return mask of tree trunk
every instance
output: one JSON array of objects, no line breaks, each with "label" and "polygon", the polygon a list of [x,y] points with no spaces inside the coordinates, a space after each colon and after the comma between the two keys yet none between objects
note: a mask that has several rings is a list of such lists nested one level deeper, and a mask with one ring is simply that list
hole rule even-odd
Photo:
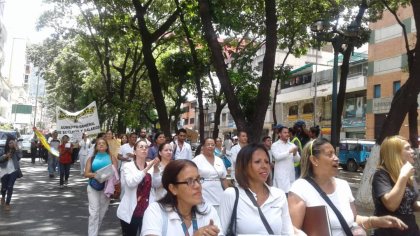
[{"label": "tree trunk", "polygon": [[221,85],[221,89],[225,95],[230,112],[235,122],[236,126],[238,130],[246,130],[246,124],[245,117],[241,108],[238,100],[234,93],[233,87],[230,81],[226,66],[224,59],[223,52],[222,48],[218,41],[218,37],[213,27],[212,22],[210,11],[209,0],[199,0],[199,12],[201,20],[203,25],[203,29],[204,35],[210,50],[213,63],[214,66]]},{"label": "tree trunk", "polygon": [[152,46],[169,28],[175,21],[178,15],[177,9],[155,32],[151,33],[148,28],[145,18],[145,14],[148,6],[142,6],[141,2],[136,0],[131,0],[134,6],[136,11],[136,17],[138,25],[138,29],[141,36],[143,47],[144,62],[148,71],[149,79],[151,83],[151,87],[153,95],[161,129],[167,137],[171,137],[170,127],[170,123],[166,106],[159,79],[159,74],[156,66],[156,62],[153,53]]},{"label": "tree trunk", "polygon": [[417,149],[419,145],[418,144],[418,124],[417,120],[418,114],[417,109],[418,105],[417,100],[411,107],[408,114],[409,130],[409,140],[411,144],[412,148],[413,148]]},{"label": "tree trunk", "polygon": [[337,130],[336,137],[340,138],[340,132],[342,124],[342,115],[344,106],[346,90],[348,73],[349,73],[349,66],[351,55],[353,51],[353,46],[349,46],[342,54],[343,54],[343,60],[341,68],[340,77],[340,81],[339,90],[337,98],[337,110],[338,114],[337,125]]},{"label": "tree trunk", "polygon": [[216,107],[214,123],[213,133],[212,135],[213,139],[216,139],[218,137],[219,133],[220,117],[223,109],[226,104],[226,103],[221,104],[221,102],[216,102]]},{"label": "tree trunk", "polygon": [[274,79],[274,71],[275,59],[277,44],[277,25],[276,8],[276,4],[275,0],[265,0],[266,28],[266,48],[264,57],[263,62],[263,70],[258,92],[256,104],[258,104],[250,130],[250,141],[258,143],[261,139],[261,135],[267,111],[268,106],[270,101],[270,90],[272,82]]},{"label": "tree trunk", "polygon": [[197,95],[199,110],[199,130],[200,142],[203,146],[204,143],[205,137],[204,123],[203,102],[203,94],[201,86],[199,69],[200,67],[197,52],[193,41],[190,33],[187,26],[184,18],[184,14],[179,6],[179,1],[175,0],[178,10],[181,13],[179,14],[182,27],[186,36],[189,47],[191,52],[192,60],[194,66],[193,71],[194,76],[194,80],[196,87],[197,91]]}]

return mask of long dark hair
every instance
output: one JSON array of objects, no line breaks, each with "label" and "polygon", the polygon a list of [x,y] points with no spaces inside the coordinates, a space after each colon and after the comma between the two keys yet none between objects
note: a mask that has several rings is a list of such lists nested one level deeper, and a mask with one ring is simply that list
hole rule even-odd
[{"label": "long dark hair", "polygon": [[10,149],[9,145],[10,141],[16,141],[16,139],[14,137],[10,136],[8,136],[5,144],[4,152],[6,155],[9,151],[13,152],[15,151],[14,147],[13,149]]},{"label": "long dark hair", "polygon": [[235,168],[235,176],[236,180],[238,183],[238,185],[245,189],[249,188],[249,182],[248,167],[249,165],[252,161],[252,156],[256,150],[263,150],[266,154],[269,161],[269,154],[267,150],[264,145],[255,143],[242,147],[237,156],[237,160]]},{"label": "long dark hair", "polygon": [[[172,193],[169,189],[170,184],[176,185],[175,184],[178,180],[177,178],[179,174],[185,167],[190,166],[194,167],[198,170],[197,165],[193,162],[189,160],[183,159],[175,160],[170,162],[165,168],[162,177],[162,185],[167,192],[165,196],[157,201],[163,209],[168,208],[176,212],[177,202],[177,196]],[[197,210],[197,206],[193,206],[192,211],[200,214],[204,214]]]}]

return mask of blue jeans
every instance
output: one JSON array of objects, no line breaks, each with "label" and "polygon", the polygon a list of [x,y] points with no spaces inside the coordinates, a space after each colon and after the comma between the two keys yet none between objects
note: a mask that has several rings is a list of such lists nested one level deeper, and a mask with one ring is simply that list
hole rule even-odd
[{"label": "blue jeans", "polygon": [[1,179],[1,194],[3,199],[6,195],[7,192],[6,203],[8,205],[9,205],[12,197],[14,184],[16,180],[18,177],[18,171],[17,171],[12,172],[12,173],[4,175]]},{"label": "blue jeans", "polygon": [[59,163],[60,173],[60,185],[63,185],[64,183],[64,179],[67,182],[69,178],[70,170],[70,168],[71,164],[65,164]]},{"label": "blue jeans", "polygon": [[58,163],[58,159],[54,156],[50,155],[48,157],[48,171],[50,175],[54,175],[55,172],[57,168]]}]

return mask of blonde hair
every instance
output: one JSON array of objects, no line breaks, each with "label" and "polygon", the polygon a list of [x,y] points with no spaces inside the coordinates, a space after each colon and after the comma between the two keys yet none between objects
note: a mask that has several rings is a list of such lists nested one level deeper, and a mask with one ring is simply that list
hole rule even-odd
[{"label": "blonde hair", "polygon": [[[396,183],[398,179],[401,169],[404,164],[402,158],[402,154],[405,144],[409,140],[401,136],[395,135],[397,136],[391,136],[386,138],[383,142],[380,147],[380,157],[379,168],[383,169],[388,172],[393,182]],[[408,180],[409,186],[413,184],[411,177],[409,181]]]},{"label": "blonde hair", "polygon": [[311,161],[310,162],[310,157],[313,156],[316,158],[319,158],[319,154],[321,153],[321,146],[327,143],[330,143],[324,138],[317,138],[307,143],[304,147],[302,152],[301,161],[300,159],[301,173],[300,178],[313,177],[315,177],[313,171],[313,165]]}]

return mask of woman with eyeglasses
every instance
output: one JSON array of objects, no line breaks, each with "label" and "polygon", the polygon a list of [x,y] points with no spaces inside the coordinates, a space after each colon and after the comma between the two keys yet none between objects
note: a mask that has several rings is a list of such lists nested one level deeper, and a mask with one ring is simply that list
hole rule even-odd
[{"label": "woman with eyeglasses", "polygon": [[203,145],[201,150],[201,154],[195,157],[192,161],[197,165],[200,176],[204,178],[203,189],[203,197],[206,202],[212,205],[218,210],[220,203],[220,197],[228,186],[226,178],[227,173],[226,169],[222,160],[214,155],[215,144],[214,139],[210,138],[206,138]]},{"label": "woman with eyeglasses", "polygon": [[267,183],[271,168],[267,149],[261,144],[249,144],[241,149],[238,154],[235,169],[235,174],[238,185],[238,187],[226,189],[221,197],[220,214],[224,234],[231,234],[236,235],[240,234],[265,235],[294,235],[294,229],[290,218],[289,213],[286,195],[282,190],[275,187],[271,187]]},{"label": "woman with eyeglasses", "polygon": [[168,235],[214,236],[219,235],[223,235],[220,231],[220,220],[214,207],[202,201],[202,184],[204,180],[199,174],[197,166],[194,162],[183,159],[172,161],[165,167],[162,178],[162,182],[163,186],[167,192],[165,196],[157,202],[151,203],[144,214],[143,223],[143,227],[141,232],[141,236]]},{"label": "woman with eyeglasses", "polygon": [[121,167],[121,178],[125,179],[121,183],[122,187],[125,191],[117,211],[117,216],[120,220],[122,231],[122,235],[126,236],[137,235],[137,232],[140,232],[142,227],[142,222],[144,213],[149,204],[149,198],[152,185],[152,178],[150,173],[147,173],[151,167],[156,166],[159,162],[158,158],[147,164],[146,160],[149,147],[145,141],[141,140],[135,143],[134,148],[134,161],[128,162]]}]

